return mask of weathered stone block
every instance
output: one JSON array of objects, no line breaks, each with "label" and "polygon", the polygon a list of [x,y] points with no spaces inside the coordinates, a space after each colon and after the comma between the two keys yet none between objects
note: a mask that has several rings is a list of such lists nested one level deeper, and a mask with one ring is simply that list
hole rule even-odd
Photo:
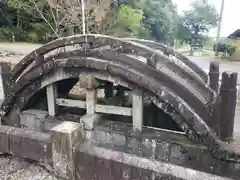
[{"label": "weathered stone block", "polygon": [[93,88],[97,88],[99,86],[99,82],[95,79],[96,78],[90,75],[81,75],[79,78],[81,88],[91,89]]},{"label": "weathered stone block", "polygon": [[[136,157],[129,155],[125,156],[123,152],[111,151],[113,150],[103,148],[99,148],[95,146],[92,146],[87,143],[76,149],[76,155],[75,159],[76,163],[76,176],[77,180],[91,180],[93,179],[102,180],[149,180],[154,179],[153,176],[156,178],[163,176],[167,179],[173,180],[171,175],[165,175],[160,173],[156,174],[147,163],[143,161],[139,157],[139,166],[134,166],[134,164],[130,164],[135,161]],[[140,166],[145,166],[145,168],[141,167]],[[146,165],[143,164],[146,163]]]},{"label": "weathered stone block", "polygon": [[47,164],[51,164],[52,152],[51,136],[49,134],[31,131],[26,129],[14,128],[9,135],[9,143],[10,153],[15,154],[15,155],[28,158],[32,160],[35,160],[41,163]]},{"label": "weathered stone block", "polygon": [[70,122],[62,122],[62,123],[54,127],[50,130],[52,138],[53,158],[53,166],[55,173],[56,177],[71,180],[75,179],[75,175],[74,156],[74,147],[82,141],[84,136],[84,132],[83,125],[78,123]]},{"label": "weathered stone block", "polygon": [[48,132],[54,127],[62,123],[63,122],[55,118],[47,117],[45,121],[44,122],[44,132]]},{"label": "weathered stone block", "polygon": [[3,153],[9,153],[9,138],[8,134],[13,128],[14,127],[6,126],[0,126],[0,152]]},{"label": "weathered stone block", "polygon": [[101,180],[153,180],[151,179],[158,180],[182,180],[189,179],[187,180],[196,179],[202,180],[209,179],[217,179],[222,180],[227,178],[218,176],[201,171],[196,170],[189,168],[151,159],[126,153],[125,152],[113,150],[110,148],[99,147],[98,145],[93,142],[89,141],[85,141],[83,144],[79,145],[76,149],[75,161],[76,171],[76,176],[77,180],[94,180],[92,179]]},{"label": "weathered stone block", "polygon": [[100,120],[101,116],[102,115],[93,114],[95,115],[86,115],[81,118],[80,121],[81,122],[84,124],[84,128],[87,130],[93,130],[97,122]]},{"label": "weathered stone block", "polygon": [[21,112],[20,116],[21,120],[21,127],[40,132],[43,132],[44,130],[44,122],[47,116],[48,116],[48,112],[40,110],[32,109],[31,109]]}]

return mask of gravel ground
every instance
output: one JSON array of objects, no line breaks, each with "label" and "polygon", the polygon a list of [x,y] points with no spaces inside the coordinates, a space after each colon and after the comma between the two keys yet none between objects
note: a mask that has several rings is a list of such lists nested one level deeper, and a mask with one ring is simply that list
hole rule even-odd
[{"label": "gravel ground", "polygon": [[1,157],[0,158],[0,179],[3,180],[57,180],[53,175],[53,174],[47,171],[47,170],[40,166],[34,163],[29,162],[21,158],[20,158],[13,156],[3,156]]}]

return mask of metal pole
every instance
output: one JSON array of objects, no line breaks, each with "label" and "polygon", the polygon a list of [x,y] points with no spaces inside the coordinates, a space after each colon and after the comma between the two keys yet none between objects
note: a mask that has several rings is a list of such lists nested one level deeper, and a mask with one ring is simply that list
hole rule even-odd
[{"label": "metal pole", "polygon": [[222,0],[221,8],[220,13],[220,17],[219,21],[217,34],[216,41],[217,42],[216,51],[215,50],[216,54],[214,55],[218,56],[218,42],[220,38],[221,30],[222,19],[225,5],[225,0]]}]

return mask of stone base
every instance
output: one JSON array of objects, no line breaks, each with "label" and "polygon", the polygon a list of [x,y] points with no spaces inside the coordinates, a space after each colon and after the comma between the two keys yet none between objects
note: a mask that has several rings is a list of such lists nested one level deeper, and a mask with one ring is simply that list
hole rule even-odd
[{"label": "stone base", "polygon": [[80,149],[77,149],[75,158],[76,168],[76,180],[94,180],[92,179],[100,180],[167,180],[199,180],[212,179],[225,180],[226,178],[221,177],[210,174],[203,172],[171,164],[153,160],[139,157],[122,152],[99,147],[92,145],[92,143],[87,142],[81,145]]}]

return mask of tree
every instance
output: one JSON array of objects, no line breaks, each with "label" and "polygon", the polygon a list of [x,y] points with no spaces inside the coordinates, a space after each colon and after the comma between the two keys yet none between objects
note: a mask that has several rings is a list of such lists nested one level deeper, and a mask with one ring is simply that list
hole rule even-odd
[{"label": "tree", "polygon": [[195,1],[191,6],[190,10],[185,11],[183,16],[182,18],[183,26],[179,29],[182,30],[185,28],[184,32],[185,36],[189,34],[190,39],[190,43],[197,44],[201,44],[203,39],[203,34],[207,32],[211,29],[217,26],[218,18],[219,17],[217,12],[214,6],[210,5],[207,1],[203,2]]},{"label": "tree", "polygon": [[143,10],[145,19],[144,17],[143,23],[145,27],[149,29],[151,35],[155,40],[169,44],[173,44],[177,31],[176,33],[178,19],[179,17],[176,8],[173,4],[171,0],[135,0],[135,1],[131,3],[136,7]]},{"label": "tree", "polygon": [[[76,32],[77,33],[82,33],[82,18],[81,0],[9,0],[4,4],[9,8],[15,9],[15,16],[17,27],[17,31],[12,33],[21,32],[23,35],[22,31],[27,32],[27,35],[24,35],[29,39],[35,41],[42,41],[44,36],[45,39],[50,37],[55,38],[67,35],[72,35]],[[86,18],[87,32],[96,33],[104,33],[104,25],[102,25],[106,23],[106,17],[112,6],[113,0],[85,0],[85,12]],[[27,17],[28,21],[24,21]],[[17,38],[20,36],[16,34]]]},{"label": "tree", "polygon": [[122,4],[118,10],[116,20],[113,26],[114,31],[119,35],[117,36],[129,36],[142,37],[146,37],[148,36],[148,32],[146,28],[143,26],[142,22],[144,18],[143,13],[143,11],[139,9],[135,9],[131,6]]}]

